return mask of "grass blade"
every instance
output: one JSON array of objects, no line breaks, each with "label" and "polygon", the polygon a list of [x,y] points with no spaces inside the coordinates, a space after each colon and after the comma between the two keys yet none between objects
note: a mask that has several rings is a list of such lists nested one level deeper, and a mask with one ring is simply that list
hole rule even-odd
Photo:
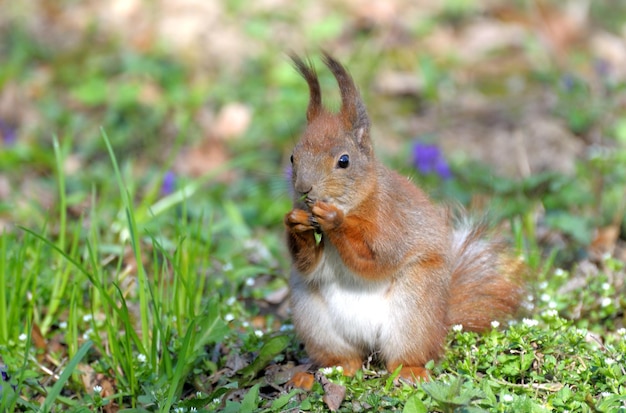
[{"label": "grass blade", "polygon": [[71,376],[92,345],[92,341],[86,341],[81,347],[70,361],[63,371],[58,380],[51,389],[48,394],[42,405],[41,410],[42,413],[48,413],[51,409],[54,402],[61,392],[64,386]]}]

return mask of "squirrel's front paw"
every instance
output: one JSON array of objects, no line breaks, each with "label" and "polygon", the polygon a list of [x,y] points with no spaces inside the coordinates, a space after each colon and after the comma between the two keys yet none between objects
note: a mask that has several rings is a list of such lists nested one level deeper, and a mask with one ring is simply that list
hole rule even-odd
[{"label": "squirrel's front paw", "polygon": [[286,214],[284,221],[286,226],[290,229],[295,232],[304,232],[313,230],[316,228],[316,224],[310,212],[308,212],[301,209],[294,209]]},{"label": "squirrel's front paw", "polygon": [[332,204],[321,201],[317,201],[311,209],[313,217],[323,231],[330,231],[337,228],[343,223],[344,217],[344,213],[336,206]]}]

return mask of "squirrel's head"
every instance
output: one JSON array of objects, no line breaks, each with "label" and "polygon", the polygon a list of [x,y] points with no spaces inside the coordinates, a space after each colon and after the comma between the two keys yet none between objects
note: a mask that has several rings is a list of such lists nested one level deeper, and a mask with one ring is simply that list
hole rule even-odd
[{"label": "squirrel's head", "polygon": [[307,126],[295,148],[291,157],[292,167],[292,183],[296,201],[301,201],[310,206],[317,200],[333,203],[347,212],[362,201],[370,192],[376,182],[375,162],[372,144],[369,133],[370,123],[364,103],[351,77],[344,67],[330,55],[324,53],[323,60],[336,79],[341,93],[341,108],[338,113],[332,113],[323,107],[320,86],[315,69],[296,55],[291,56],[296,68],[309,85],[310,98],[306,114]]}]

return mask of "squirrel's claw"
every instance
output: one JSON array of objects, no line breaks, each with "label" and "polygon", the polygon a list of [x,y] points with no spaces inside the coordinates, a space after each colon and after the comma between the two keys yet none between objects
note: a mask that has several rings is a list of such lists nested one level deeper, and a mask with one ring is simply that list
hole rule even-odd
[{"label": "squirrel's claw", "polygon": [[321,201],[317,201],[311,209],[313,217],[319,225],[320,228],[324,231],[330,231],[337,228],[343,223],[344,215],[342,211],[335,205]]}]

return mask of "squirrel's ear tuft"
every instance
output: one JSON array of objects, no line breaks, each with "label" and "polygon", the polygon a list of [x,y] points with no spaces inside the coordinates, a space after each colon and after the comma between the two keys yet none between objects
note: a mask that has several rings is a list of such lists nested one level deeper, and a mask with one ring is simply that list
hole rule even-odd
[{"label": "squirrel's ear tuft", "polygon": [[317,74],[312,64],[308,58],[306,62],[294,53],[290,53],[290,57],[296,69],[306,81],[309,87],[310,95],[309,104],[307,110],[307,121],[309,123],[321,113],[322,107],[321,90]]},{"label": "squirrel's ear tuft", "polygon": [[354,131],[359,139],[368,137],[370,123],[365,106],[351,76],[343,66],[327,52],[323,52],[324,62],[333,74],[337,81],[340,91],[342,103],[340,115],[343,119],[345,124]]}]

